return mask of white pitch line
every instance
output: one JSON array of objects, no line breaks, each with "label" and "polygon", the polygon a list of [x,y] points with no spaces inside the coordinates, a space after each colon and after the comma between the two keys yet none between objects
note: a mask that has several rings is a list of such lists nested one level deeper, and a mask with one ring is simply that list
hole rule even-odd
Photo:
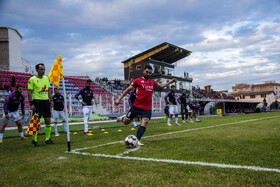
[{"label": "white pitch line", "polygon": [[[242,121],[238,122],[234,122],[225,124],[221,124],[217,125],[203,127],[197,128],[189,129],[178,131],[171,132],[160,134],[148,136],[142,137],[142,139],[155,137],[167,135],[173,134],[186,132],[198,130],[210,128],[222,126],[241,123],[247,122],[260,120],[265,119],[271,118],[280,117],[280,116],[271,116],[273,117],[268,117],[255,119]],[[104,144],[102,144],[90,147],[87,147],[75,149],[72,151],[78,151],[88,149],[104,146],[118,143],[123,143],[123,141],[115,141],[117,142],[112,142]]]},{"label": "white pitch line", "polygon": [[136,151],[141,148],[140,147],[140,146],[135,147],[137,148],[129,149],[129,150],[119,154],[116,156],[121,156],[125,154],[129,154],[131,152]]},{"label": "white pitch line", "polygon": [[280,173],[280,169],[270,168],[265,168],[257,166],[244,166],[240,165],[222,164],[214,163],[202,162],[186,161],[178,160],[166,159],[148,158],[134,157],[115,155],[98,154],[94,154],[83,152],[72,151],[71,153],[83,155],[99,157],[114,158],[123,159],[136,160],[143,161],[162,162],[167,163],[186,164],[193,165],[208,166],[221,168],[240,169],[245,169],[257,171],[264,171],[275,172]]},{"label": "white pitch line", "polygon": [[[245,169],[259,171],[268,171],[280,173],[280,169],[272,168],[265,168],[257,166],[248,166],[236,165],[224,164],[212,163],[202,162],[186,161],[178,160],[166,159],[146,158],[137,157],[121,156],[130,152],[138,150],[140,146],[130,151],[126,151],[117,155],[96,154],[93,154],[84,152],[80,152],[78,151],[83,150],[110,145],[118,143],[123,143],[123,141],[115,141],[117,142],[112,142],[104,144],[102,144],[90,147],[87,147],[75,149],[70,152],[65,152],[68,153],[79,154],[83,155],[99,157],[113,158],[126,159],[134,160],[147,161],[161,162],[172,163],[187,164],[194,165],[209,166],[222,168],[226,168]],[[267,117],[242,121],[223,124],[210,126],[191,129],[188,129],[180,131],[171,132],[143,137],[144,138],[148,138],[161,136],[166,135],[191,131],[204,129],[222,126],[235,124],[254,121],[271,118],[280,117],[280,116],[270,116],[272,117]]]}]

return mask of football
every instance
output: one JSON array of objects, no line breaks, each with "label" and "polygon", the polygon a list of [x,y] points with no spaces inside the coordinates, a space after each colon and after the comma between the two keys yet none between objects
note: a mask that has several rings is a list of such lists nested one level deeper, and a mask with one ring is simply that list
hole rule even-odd
[{"label": "football", "polygon": [[126,137],[124,141],[127,147],[132,148],[137,146],[137,144],[138,140],[136,136],[132,135],[130,135]]}]

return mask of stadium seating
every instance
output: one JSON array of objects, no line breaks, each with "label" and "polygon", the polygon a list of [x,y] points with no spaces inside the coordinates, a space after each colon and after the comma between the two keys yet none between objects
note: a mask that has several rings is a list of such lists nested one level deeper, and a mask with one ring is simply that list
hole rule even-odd
[{"label": "stadium seating", "polygon": [[[3,86],[2,90],[6,90],[5,94],[3,94],[3,96],[8,94],[8,92],[15,90],[15,88],[11,88],[11,83],[12,77],[15,77],[16,85],[20,83],[23,87],[23,93],[25,97],[25,106],[28,111],[29,107],[29,106],[27,94],[28,88],[27,90],[29,80],[32,75],[28,73],[23,73],[19,72],[9,71],[0,70],[0,82]],[[69,101],[69,97],[71,94],[72,106],[72,112],[81,112],[81,106],[78,102],[74,97],[74,96],[79,90],[80,89],[86,85],[86,80],[88,79],[82,78],[64,77],[66,94],[67,95],[66,100]],[[95,100],[98,105],[100,102],[100,96],[101,98],[102,106],[105,108],[109,106],[109,104],[112,104],[112,94],[99,86],[99,85],[94,82],[93,82],[91,87],[93,91]],[[61,94],[63,92],[62,81],[60,83],[60,90]],[[1,108],[2,110],[4,100],[1,101],[0,109]],[[120,105],[119,107],[116,107],[116,111],[120,109],[117,108],[124,106]]]}]

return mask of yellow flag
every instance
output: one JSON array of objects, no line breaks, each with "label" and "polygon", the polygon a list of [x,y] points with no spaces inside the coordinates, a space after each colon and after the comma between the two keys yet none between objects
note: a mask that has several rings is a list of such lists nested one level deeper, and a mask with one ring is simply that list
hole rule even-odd
[{"label": "yellow flag", "polygon": [[59,55],[56,60],[48,76],[49,80],[58,88],[59,88],[59,82],[62,77],[63,79],[63,68],[61,55]]},{"label": "yellow flag", "polygon": [[39,120],[36,113],[35,112],[31,120],[27,130],[28,134],[32,136],[39,130],[40,125]]}]

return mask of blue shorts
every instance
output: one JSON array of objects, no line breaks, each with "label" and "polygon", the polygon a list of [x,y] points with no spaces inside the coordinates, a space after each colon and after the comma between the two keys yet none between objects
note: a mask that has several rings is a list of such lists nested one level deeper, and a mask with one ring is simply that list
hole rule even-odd
[{"label": "blue shorts", "polygon": [[133,105],[126,115],[127,118],[131,120],[138,116],[140,116],[142,120],[142,118],[148,118],[149,120],[151,119],[152,111],[151,109],[144,109],[138,108],[134,106]]}]

